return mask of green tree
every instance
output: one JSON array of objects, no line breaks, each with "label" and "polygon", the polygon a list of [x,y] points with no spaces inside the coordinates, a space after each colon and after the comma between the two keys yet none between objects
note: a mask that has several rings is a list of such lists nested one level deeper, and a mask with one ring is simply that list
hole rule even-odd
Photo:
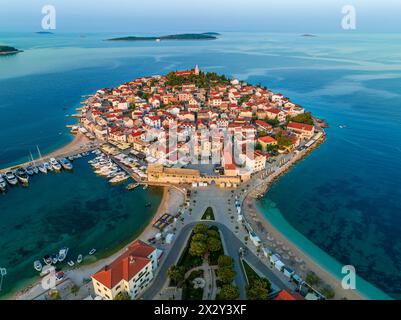
[{"label": "green tree", "polygon": [[221,250],[221,243],[219,239],[214,237],[209,237],[207,240],[207,247],[209,252],[217,252]]},{"label": "green tree", "polygon": [[302,114],[300,114],[298,115],[290,118],[290,121],[307,124],[312,125],[314,124],[313,118],[311,113],[310,112],[306,112]]},{"label": "green tree", "polygon": [[74,284],[71,288],[70,290],[71,294],[73,294],[75,296],[77,295],[80,289],[77,285]]},{"label": "green tree", "polygon": [[180,266],[178,266],[172,265],[174,266],[170,266],[168,270],[168,275],[171,281],[173,281],[178,286],[184,280],[185,274],[184,268]]},{"label": "green tree", "polygon": [[271,286],[270,282],[266,279],[255,279],[246,289],[246,294],[248,299],[251,300],[267,300],[270,292],[271,290]]},{"label": "green tree", "polygon": [[130,295],[129,297],[128,293],[124,292],[120,292],[119,295],[118,293],[114,299],[115,300],[131,300]]},{"label": "green tree", "polygon": [[239,291],[238,287],[230,284],[225,284],[227,285],[223,285],[220,292],[218,296],[218,299],[223,300],[235,300],[239,298]]},{"label": "green tree", "polygon": [[198,234],[194,234],[192,237],[192,241],[199,241],[206,242],[208,238],[205,234],[201,233],[196,233]]},{"label": "green tree", "polygon": [[320,289],[320,293],[324,296],[325,296],[326,299],[333,299],[335,297],[335,293],[333,289],[330,287],[324,287]]},{"label": "green tree", "polygon": [[196,234],[200,233],[205,234],[206,234],[208,230],[208,226],[204,224],[197,224],[193,229],[193,233]]},{"label": "green tree", "polygon": [[190,247],[189,250],[190,255],[195,256],[199,256],[201,257],[205,255],[208,250],[208,247],[206,242],[202,241],[191,241]]},{"label": "green tree", "polygon": [[220,239],[220,236],[218,231],[217,230],[209,229],[207,232],[207,236],[210,237],[218,239]]},{"label": "green tree", "polygon": [[318,285],[320,282],[320,278],[313,272],[309,272],[306,277],[306,281],[309,285],[314,286]]},{"label": "green tree", "polygon": [[231,266],[230,267],[226,267],[218,268],[217,273],[218,276],[223,283],[227,284],[232,283],[233,279],[234,280],[236,273]]},{"label": "green tree", "polygon": [[223,255],[218,258],[218,266],[219,268],[228,267],[232,267],[234,262],[233,258],[229,256]]}]

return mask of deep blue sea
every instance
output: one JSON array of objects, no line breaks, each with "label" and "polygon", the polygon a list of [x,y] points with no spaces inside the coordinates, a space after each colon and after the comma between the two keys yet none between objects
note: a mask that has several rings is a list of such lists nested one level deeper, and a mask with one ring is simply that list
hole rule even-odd
[{"label": "deep blue sea", "polygon": [[[191,68],[197,64],[205,71],[213,71],[246,80],[254,84],[260,83],[275,91],[279,91],[329,122],[328,139],[321,147],[277,182],[259,205],[273,224],[334,273],[338,275],[341,265],[355,265],[358,276],[374,286],[359,280],[359,289],[371,297],[384,297],[376,287],[395,298],[401,298],[401,34],[362,34],[345,32],[338,34],[319,34],[315,37],[303,37],[297,34],[223,33],[219,40],[209,41],[117,43],[102,40],[124,34],[61,34],[49,35],[27,34],[0,34],[0,43],[14,46],[25,51],[17,55],[0,58],[0,168],[28,158],[29,151],[38,145],[43,152],[52,150],[72,139],[64,125],[75,122],[68,116],[78,106],[82,95],[89,94],[100,88],[114,86],[142,75],[162,74],[173,70]],[[73,216],[74,221],[85,220],[85,200],[80,200],[82,193],[75,192],[70,184],[59,181],[59,195],[52,196],[51,185],[46,185],[46,178],[26,190],[13,190],[0,199],[1,244],[14,249],[0,251],[0,266],[18,267],[26,258],[30,265],[32,252],[28,254],[24,250],[38,251],[37,245],[31,247],[31,238],[21,238],[15,227],[25,228],[33,218],[36,222],[31,234],[40,230],[46,235],[47,225],[51,220],[55,229],[62,228],[69,215],[58,216],[58,196],[65,197],[62,212],[69,212],[73,206],[82,213]],[[83,181],[78,172],[68,176],[77,188]],[[99,198],[114,199],[105,189],[99,191]],[[80,235],[92,234],[92,229],[73,236],[78,245]],[[45,211],[48,219],[36,219],[38,212]],[[11,218],[17,210],[21,220],[18,224]],[[97,186],[99,178],[90,179],[88,174],[88,181]],[[52,238],[61,237],[65,231],[58,230]],[[103,232],[96,232],[100,239]],[[340,130],[339,125],[348,126]]]}]

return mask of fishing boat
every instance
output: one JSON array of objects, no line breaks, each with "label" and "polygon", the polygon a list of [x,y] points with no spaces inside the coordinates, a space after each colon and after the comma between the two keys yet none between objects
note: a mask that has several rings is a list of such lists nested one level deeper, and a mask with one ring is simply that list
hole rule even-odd
[{"label": "fishing boat", "polygon": [[62,167],[61,166],[59,162],[54,158],[50,158],[50,164],[53,169],[57,172],[60,172]]},{"label": "fishing boat", "polygon": [[2,192],[6,191],[7,185],[6,181],[5,181],[1,175],[0,176],[0,191]]},{"label": "fishing boat", "polygon": [[29,182],[29,177],[25,169],[23,168],[18,168],[15,174],[19,181],[24,184],[28,184]]},{"label": "fishing boat", "polygon": [[12,171],[9,171],[5,173],[5,178],[10,185],[14,185],[18,184],[18,181],[16,177]]},{"label": "fishing boat", "polygon": [[67,262],[67,264],[71,267],[72,267],[76,264],[72,261],[73,260]]},{"label": "fishing boat", "polygon": [[37,261],[34,261],[34,269],[39,272],[41,272],[43,267],[41,262],[39,260],[35,260]]},{"label": "fishing boat", "polygon": [[113,184],[118,184],[129,179],[129,176],[124,173],[119,173],[121,174],[118,174],[113,178],[108,181]]},{"label": "fishing boat", "polygon": [[96,250],[97,249],[93,248],[89,251],[89,255],[93,255],[96,251]]},{"label": "fishing boat", "polygon": [[143,190],[146,190],[148,187],[149,186],[145,184],[143,188]]},{"label": "fishing boat", "polygon": [[77,258],[77,263],[79,264],[83,261],[83,257],[82,254],[79,254]]},{"label": "fishing boat", "polygon": [[139,183],[131,183],[133,184],[129,184],[126,188],[128,190],[132,190],[138,187],[139,185]]},{"label": "fishing boat", "polygon": [[58,256],[58,260],[59,262],[63,262],[67,256],[69,249],[70,248],[65,247],[61,249],[60,250]]},{"label": "fishing boat", "polygon": [[54,254],[51,258],[52,260],[52,264],[54,264],[54,265],[58,263],[59,259],[58,261],[59,257],[59,256],[57,253],[55,256]]},{"label": "fishing boat", "polygon": [[40,150],[38,146],[36,146],[37,148],[38,153],[39,157],[39,158],[42,163],[37,166],[38,170],[43,173],[46,174],[47,174],[48,170],[48,166],[47,168],[46,163],[43,163],[42,158],[42,156]]},{"label": "fishing boat", "polygon": [[74,157],[72,156],[70,156],[67,158],[69,161],[73,161],[74,159]]},{"label": "fishing boat", "polygon": [[145,203],[145,207],[151,207],[151,203],[147,203],[146,205]]},{"label": "fishing boat", "polygon": [[27,169],[28,175],[29,173],[29,172],[28,168],[30,168],[30,171],[31,169],[33,174],[37,174],[39,173],[39,169],[36,166],[32,153],[30,152],[31,165],[30,165]]},{"label": "fishing boat", "polygon": [[64,158],[60,160],[60,162],[62,166],[65,170],[72,170],[73,168],[72,164],[68,159]]},{"label": "fishing boat", "polygon": [[45,165],[43,164],[39,164],[41,165],[37,165],[39,166],[37,167],[40,172],[46,174],[47,174],[47,169]]},{"label": "fishing boat", "polygon": [[26,173],[30,176],[33,176],[34,174],[33,168],[30,166],[29,165],[26,169]]},{"label": "fishing boat", "polygon": [[51,265],[52,263],[52,259],[49,255],[45,255],[43,259],[46,265]]},{"label": "fishing boat", "polygon": [[47,162],[46,162],[43,164],[45,168],[49,171],[54,171],[53,167]]}]

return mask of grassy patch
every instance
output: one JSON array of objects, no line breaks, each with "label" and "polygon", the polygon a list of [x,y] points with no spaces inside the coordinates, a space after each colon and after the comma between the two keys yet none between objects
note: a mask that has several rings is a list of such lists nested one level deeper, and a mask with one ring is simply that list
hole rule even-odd
[{"label": "grassy patch", "polygon": [[244,260],[243,259],[243,264],[246,275],[249,282],[250,283],[251,283],[256,280],[262,279],[250,265]]},{"label": "grassy patch", "polygon": [[215,220],[213,209],[210,207],[208,207],[202,217],[201,220]]}]

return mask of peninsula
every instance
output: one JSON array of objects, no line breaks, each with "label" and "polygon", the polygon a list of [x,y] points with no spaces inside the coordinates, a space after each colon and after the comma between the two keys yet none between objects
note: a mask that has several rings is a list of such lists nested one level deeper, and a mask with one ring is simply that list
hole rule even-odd
[{"label": "peninsula", "polygon": [[0,55],[4,55],[15,54],[21,52],[23,51],[18,49],[17,49],[13,47],[9,46],[0,45]]},{"label": "peninsula", "polygon": [[120,37],[116,38],[106,39],[109,41],[150,41],[173,40],[213,40],[217,39],[218,33],[209,32],[207,33],[196,33],[180,34],[160,36],[151,36],[147,37],[135,36]]},{"label": "peninsula", "polygon": [[[325,141],[325,134],[322,123],[303,107],[293,102],[282,93],[275,92],[261,85],[254,85],[211,72],[202,72],[197,65],[194,69],[169,72],[165,75],[143,76],[113,88],[102,88],[82,102],[76,130],[96,145],[98,156],[89,162],[96,170],[109,176],[117,166],[137,182],[132,188],[142,185],[163,187],[165,191],[162,202],[152,222],[136,241],[110,257],[90,265],[66,271],[67,278],[83,290],[76,297],[85,298],[87,294],[105,299],[183,299],[194,294],[200,298],[216,299],[231,293],[231,299],[252,297],[252,291],[245,281],[248,276],[257,277],[253,267],[263,273],[262,299],[280,299],[288,296],[299,299],[363,298],[358,292],[343,290],[337,278],[328,272],[271,226],[255,205],[257,200],[265,194],[272,182]],[[37,285],[18,298],[40,297],[47,299],[49,294]],[[195,270],[199,284],[208,283],[203,289],[192,291],[194,278],[190,270]],[[136,289],[138,277],[145,269],[149,271],[140,289]],[[129,278],[125,278],[116,271],[131,267],[133,271]],[[225,281],[216,281],[217,276],[224,277],[223,269],[231,275]],[[206,241],[205,234],[213,235],[213,240]],[[110,281],[111,274],[119,275]],[[92,278],[92,283],[81,281]],[[200,233],[191,238],[191,232]]]}]

